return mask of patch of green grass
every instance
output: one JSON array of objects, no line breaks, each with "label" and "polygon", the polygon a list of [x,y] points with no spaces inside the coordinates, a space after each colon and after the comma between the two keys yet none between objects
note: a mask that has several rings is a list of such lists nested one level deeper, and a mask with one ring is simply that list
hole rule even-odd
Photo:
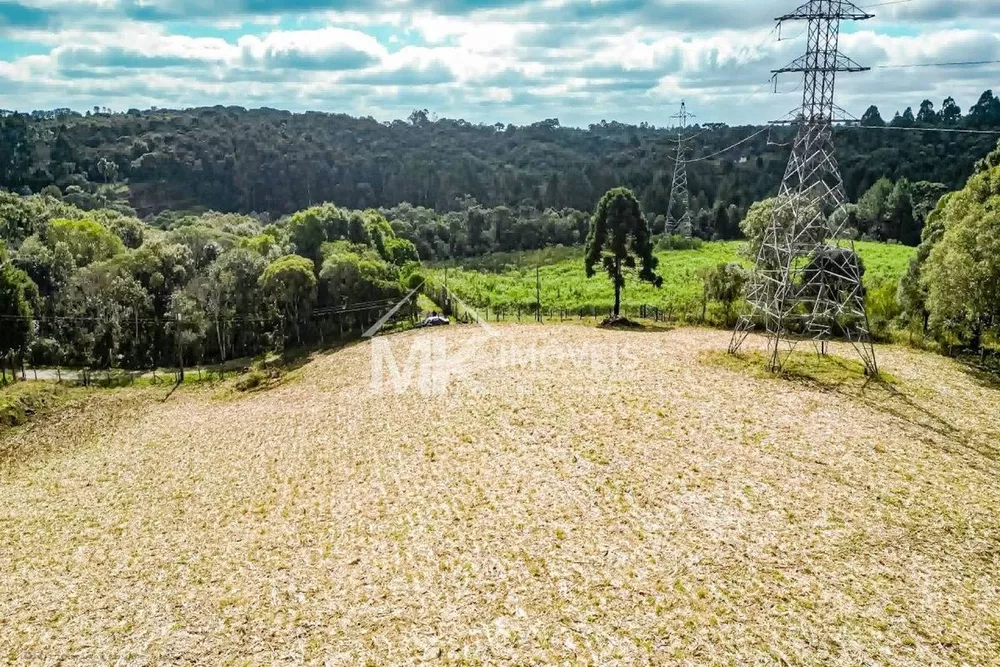
[{"label": "patch of green grass", "polygon": [[0,388],[0,428],[18,426],[26,423],[35,416],[52,409],[60,403],[72,392],[69,388],[53,383],[33,382],[19,382]]},{"label": "patch of green grass", "polygon": [[440,311],[442,309],[437,304],[428,297],[422,293],[417,296],[417,307],[421,313],[436,311]]},{"label": "patch of green grass", "polygon": [[[766,355],[759,352],[731,355],[724,351],[712,351],[701,355],[704,362],[738,371],[747,371],[760,378],[780,378],[807,382],[828,389],[836,389],[863,386],[872,381],[865,374],[865,367],[860,361],[832,355],[819,355],[802,351],[793,352],[785,361],[779,373],[771,373],[768,369],[770,359]],[[898,379],[882,370],[876,380],[889,385],[899,385]]]},{"label": "patch of green grass", "polygon": [[[599,273],[589,280],[584,272],[582,247],[558,247],[517,254],[500,254],[449,263],[447,270],[447,286],[471,307],[529,311],[536,302],[536,266],[541,286],[541,303],[544,311],[564,309],[574,314],[585,312],[606,313],[613,301],[613,286],[605,274]],[[706,242],[697,249],[656,252],[659,262],[658,271],[664,282],[660,289],[637,280],[634,272],[627,277],[622,297],[626,307],[634,309],[641,305],[657,307],[673,319],[691,321],[701,319],[703,292],[702,272],[723,263],[738,262],[748,267],[751,263],[740,254],[742,241]],[[865,283],[870,287],[890,283],[897,284],[916,249],[905,246],[859,241],[856,246],[866,266]],[[431,278],[439,285],[445,282],[445,267],[439,264],[431,273]],[[708,321],[721,321],[721,312],[717,304],[709,304]]]}]

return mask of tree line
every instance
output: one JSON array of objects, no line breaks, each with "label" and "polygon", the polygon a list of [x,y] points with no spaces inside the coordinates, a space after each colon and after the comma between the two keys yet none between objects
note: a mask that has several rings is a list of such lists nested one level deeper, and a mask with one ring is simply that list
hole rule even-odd
[{"label": "tree line", "polygon": [[[143,217],[165,210],[209,211],[268,214],[274,219],[327,200],[350,209],[391,208],[404,204],[445,212],[459,210],[467,195],[488,208],[592,211],[602,194],[616,186],[630,187],[651,216],[667,213],[677,134],[674,129],[603,121],[584,129],[562,127],[555,118],[523,126],[474,124],[462,120],[434,119],[423,109],[406,119],[386,122],[334,114],[216,106],[181,110],[130,110],[121,114],[98,108],[84,116],[66,109],[26,114],[0,111],[0,187],[23,193],[51,192],[84,209],[132,207]],[[988,137],[935,132],[935,128],[1000,128],[1000,101],[988,90],[966,113],[949,97],[938,110],[926,100],[915,115],[910,108],[886,123],[875,106],[863,116],[863,129],[838,129],[838,155],[849,197],[856,200],[881,177],[940,183],[955,190],[971,175],[970,155],[985,155],[993,143]],[[688,128],[688,165],[692,210],[705,221],[734,206],[742,217],[751,204],[775,192],[784,172],[791,129],[775,128],[728,152],[702,160],[761,129],[712,123]],[[881,132],[883,125],[923,129],[927,132]]]},{"label": "tree line", "polygon": [[[97,186],[46,184],[38,194],[0,191],[0,356],[17,355],[38,364],[141,368],[174,364],[179,359],[215,361],[316,342],[362,325],[359,315],[324,319],[315,313],[396,298],[421,281],[419,262],[584,243],[594,217],[585,208],[490,205],[464,193],[441,211],[407,202],[381,208],[351,209],[324,202],[278,217],[269,214],[166,209],[141,219],[132,207],[134,183],[122,183],[116,161],[103,156],[94,169],[107,181]],[[968,167],[971,177],[954,189],[947,181],[917,181],[889,172],[879,175],[845,211],[841,225],[851,237],[919,244],[917,258],[898,294],[877,298],[887,320],[899,319],[944,345],[977,348],[995,344],[998,315],[995,309],[995,264],[1000,251],[994,247],[998,151]],[[742,206],[719,201],[695,214],[694,232],[705,239],[753,238],[754,229],[769,218],[763,201]],[[654,238],[663,232],[664,217],[635,197]],[[712,291],[725,294],[736,293],[721,280]],[[115,114],[96,114],[84,120],[106,122]],[[434,122],[416,117],[417,132]],[[544,131],[563,134],[553,120]],[[674,245],[661,238],[657,246],[665,250]],[[64,116],[34,118],[47,123]]]},{"label": "tree line", "polygon": [[921,242],[898,291],[899,316],[910,326],[948,348],[966,348],[984,354],[987,347],[1000,348],[1000,244],[1000,142],[995,150],[976,164],[975,172],[962,189],[944,195],[930,214],[921,234]]},{"label": "tree line", "polygon": [[110,208],[85,211],[52,196],[0,193],[0,354],[6,372],[12,357],[38,365],[69,365],[90,368],[142,368],[233,359],[328,340],[368,324],[377,316],[356,306],[397,300],[422,279],[416,247],[394,233],[388,221],[375,210],[351,211],[329,204],[307,208],[272,224],[248,215],[217,213],[160,217],[158,228]]},{"label": "tree line", "polygon": [[[397,235],[414,243],[422,260],[436,261],[498,253],[534,250],[557,245],[570,246],[583,244],[587,237],[591,214],[577,209],[539,210],[526,205],[515,209],[505,206],[485,207],[469,196],[455,202],[455,210],[440,212],[406,203],[380,210]],[[950,189],[944,184],[925,181],[913,182],[904,177],[895,181],[883,176],[861,195],[858,202],[846,205],[845,235],[858,239],[893,242],[914,246],[919,245],[923,224],[940,197]],[[699,210],[692,218],[692,235],[705,241],[742,239],[744,235],[741,225],[750,210],[717,202],[712,208]],[[654,237],[665,233],[665,215],[649,213],[647,222]]]}]

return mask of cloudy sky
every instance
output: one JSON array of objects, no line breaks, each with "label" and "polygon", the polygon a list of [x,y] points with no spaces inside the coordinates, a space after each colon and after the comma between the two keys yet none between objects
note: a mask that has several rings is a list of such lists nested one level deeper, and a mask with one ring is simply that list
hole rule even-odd
[{"label": "cloudy sky", "polygon": [[[786,64],[806,49],[803,23],[785,23],[778,42],[773,17],[792,11],[801,0],[541,0],[89,0],[0,0],[0,108],[26,110],[65,107],[83,110],[99,105],[121,110],[154,106],[175,108],[216,104],[341,112],[384,119],[405,118],[415,107],[476,122],[528,123],[551,117],[578,127],[604,119],[667,125],[682,98],[702,122],[755,123],[782,116],[796,105],[801,93],[800,77],[788,74],[778,79],[777,94],[767,82],[770,70]],[[844,53],[875,70],[838,79],[838,104],[859,117],[870,102],[878,104],[888,119],[896,109],[930,98],[937,106],[951,94],[965,111],[985,88],[1000,88],[1000,65],[898,69],[894,66],[970,60],[1000,60],[1000,0],[911,0],[871,8],[876,19],[843,26],[841,45]],[[871,0],[861,5],[880,5],[887,0]]]}]

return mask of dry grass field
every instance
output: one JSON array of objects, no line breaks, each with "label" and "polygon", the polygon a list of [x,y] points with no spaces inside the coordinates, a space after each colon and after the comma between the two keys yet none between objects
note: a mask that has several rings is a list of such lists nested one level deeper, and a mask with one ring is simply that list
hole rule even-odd
[{"label": "dry grass field", "polygon": [[1000,390],[944,358],[898,348],[878,350],[894,385],[863,384],[848,372],[777,379],[722,356],[729,336],[720,331],[609,332],[578,326],[505,325],[490,339],[471,326],[387,336],[401,365],[411,343],[444,335],[451,351],[474,350],[437,395],[371,391],[371,343],[317,356],[288,382],[264,392],[238,394],[215,387],[185,387],[163,402],[164,389],[97,394],[86,403],[0,435],[0,662],[42,664],[381,664],[1000,665]]}]

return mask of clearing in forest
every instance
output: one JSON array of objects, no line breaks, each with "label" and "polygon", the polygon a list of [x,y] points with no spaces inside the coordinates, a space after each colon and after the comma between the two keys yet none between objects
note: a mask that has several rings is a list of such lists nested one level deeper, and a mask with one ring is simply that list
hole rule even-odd
[{"label": "clearing in forest", "polygon": [[789,378],[775,379],[723,354],[729,333],[697,329],[621,333],[578,326],[499,325],[491,338],[474,326],[417,331],[382,338],[402,364],[411,345],[432,340],[476,352],[434,391],[371,391],[371,341],[317,357],[288,382],[267,391],[237,395],[206,387],[183,387],[167,401],[150,389],[103,394],[0,436],[0,660],[12,662],[141,662],[395,664],[436,661],[446,664],[524,664],[569,661],[598,664],[996,664],[1000,649],[1000,419],[1000,390],[947,359],[902,348],[879,347],[880,363],[894,384],[863,384],[847,362],[801,363]]},{"label": "clearing in forest", "polygon": [[[503,253],[448,262],[448,288],[470,306],[479,308],[530,309],[536,304],[536,285],[540,282],[540,299],[543,309],[577,311],[592,308],[604,313],[613,301],[613,284],[602,272],[589,280],[584,273],[583,247],[555,247],[533,252]],[[644,304],[671,311],[675,316],[693,321],[701,311],[704,272],[722,263],[737,262],[747,265],[753,264],[740,254],[742,241],[701,242],[697,249],[662,251],[656,253],[664,282],[661,288],[627,278],[623,294],[624,301],[631,309]],[[900,245],[871,242],[857,242],[857,249],[865,267],[864,282],[869,291],[886,288],[894,299],[898,284],[915,252],[914,248]],[[446,274],[442,264],[431,273],[436,283],[443,284]]]}]

